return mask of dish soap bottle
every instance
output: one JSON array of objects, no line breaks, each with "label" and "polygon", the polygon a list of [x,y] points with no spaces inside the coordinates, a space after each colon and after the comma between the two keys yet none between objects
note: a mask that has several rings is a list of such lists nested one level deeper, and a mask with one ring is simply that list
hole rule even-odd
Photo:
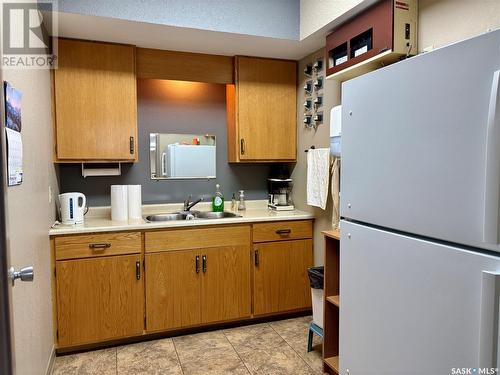
[{"label": "dish soap bottle", "polygon": [[215,195],[212,202],[212,211],[215,212],[223,212],[224,210],[224,199],[223,195],[220,190],[220,185],[216,183],[216,190]]},{"label": "dish soap bottle", "polygon": [[241,190],[239,192],[239,199],[238,210],[243,211],[241,210],[246,210],[245,199],[244,192],[245,191]]}]

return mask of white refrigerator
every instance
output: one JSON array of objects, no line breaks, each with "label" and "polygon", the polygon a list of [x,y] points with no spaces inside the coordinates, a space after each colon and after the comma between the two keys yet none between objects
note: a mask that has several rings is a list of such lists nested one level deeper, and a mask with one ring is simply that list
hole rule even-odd
[{"label": "white refrigerator", "polygon": [[486,34],[417,56],[348,81],[342,85],[341,262],[340,291],[340,374],[361,375],[497,374],[495,368],[500,367],[499,314],[500,267],[500,29]]}]

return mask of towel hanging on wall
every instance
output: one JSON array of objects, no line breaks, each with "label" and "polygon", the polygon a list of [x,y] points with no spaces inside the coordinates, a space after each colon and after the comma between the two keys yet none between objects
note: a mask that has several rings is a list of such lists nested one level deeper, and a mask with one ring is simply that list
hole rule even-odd
[{"label": "towel hanging on wall", "polygon": [[319,148],[317,149],[310,149],[307,153],[307,204],[313,206],[319,207],[325,210],[327,201],[330,170],[330,148]]}]

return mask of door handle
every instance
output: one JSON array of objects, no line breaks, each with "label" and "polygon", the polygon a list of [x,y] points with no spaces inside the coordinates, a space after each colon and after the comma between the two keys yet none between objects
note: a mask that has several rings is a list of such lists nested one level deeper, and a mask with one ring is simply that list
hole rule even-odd
[{"label": "door handle", "polygon": [[244,138],[241,138],[240,141],[240,151],[243,156],[245,153],[245,142]]},{"label": "door handle", "polygon": [[254,263],[256,267],[259,267],[260,263],[260,258],[259,251],[257,248],[254,252]]},{"label": "door handle", "polygon": [[478,367],[495,368],[499,366],[500,338],[499,331],[500,327],[499,312],[500,286],[500,272],[494,272],[482,271],[482,277],[480,313],[479,360]]},{"label": "door handle", "polygon": [[99,250],[103,250],[111,247],[111,244],[109,243],[91,243],[93,244],[89,244],[89,248],[95,251]]},{"label": "door handle", "polygon": [[208,256],[204,255],[202,257],[202,269],[203,273],[206,273],[207,267],[207,257]]},{"label": "door handle", "polygon": [[500,204],[500,199],[498,187],[500,183],[500,69],[494,72],[491,89],[488,116],[486,146],[485,181],[484,206],[483,229],[483,241],[492,244],[499,244],[498,233],[498,219]]},{"label": "door handle", "polygon": [[34,278],[34,271],[33,266],[27,266],[29,267],[24,267],[17,271],[12,266],[8,271],[8,277],[11,281],[13,287],[14,286],[17,279],[19,279],[24,282],[33,282]]},{"label": "door handle", "polygon": [[141,276],[141,263],[142,262],[138,261],[136,263],[136,279],[139,280],[140,280]]},{"label": "door handle", "polygon": [[291,233],[291,229],[280,229],[275,231],[277,233],[275,234],[282,235],[286,235]]},{"label": "door handle", "polygon": [[135,146],[134,138],[132,135],[129,140],[129,148],[130,154],[134,154],[134,150]]},{"label": "door handle", "polygon": [[198,254],[195,259],[195,269],[196,273],[199,273],[200,271],[200,257]]}]

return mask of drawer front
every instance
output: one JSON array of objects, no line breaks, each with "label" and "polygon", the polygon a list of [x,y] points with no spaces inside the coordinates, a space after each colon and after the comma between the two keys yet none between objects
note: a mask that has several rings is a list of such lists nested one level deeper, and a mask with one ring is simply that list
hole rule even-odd
[{"label": "drawer front", "polygon": [[145,249],[146,253],[167,251],[218,247],[229,246],[250,245],[250,226],[232,226],[230,227],[203,228],[157,231],[145,233]]},{"label": "drawer front", "polygon": [[312,220],[305,220],[303,221],[285,221],[279,222],[261,223],[253,225],[253,242],[264,242],[298,239],[305,239],[312,238]]},{"label": "drawer front", "polygon": [[114,255],[135,254],[141,252],[141,232],[128,232],[126,233],[116,233],[96,234],[76,236],[60,237],[55,237],[55,250],[56,260],[60,260],[84,258],[96,257]]}]

